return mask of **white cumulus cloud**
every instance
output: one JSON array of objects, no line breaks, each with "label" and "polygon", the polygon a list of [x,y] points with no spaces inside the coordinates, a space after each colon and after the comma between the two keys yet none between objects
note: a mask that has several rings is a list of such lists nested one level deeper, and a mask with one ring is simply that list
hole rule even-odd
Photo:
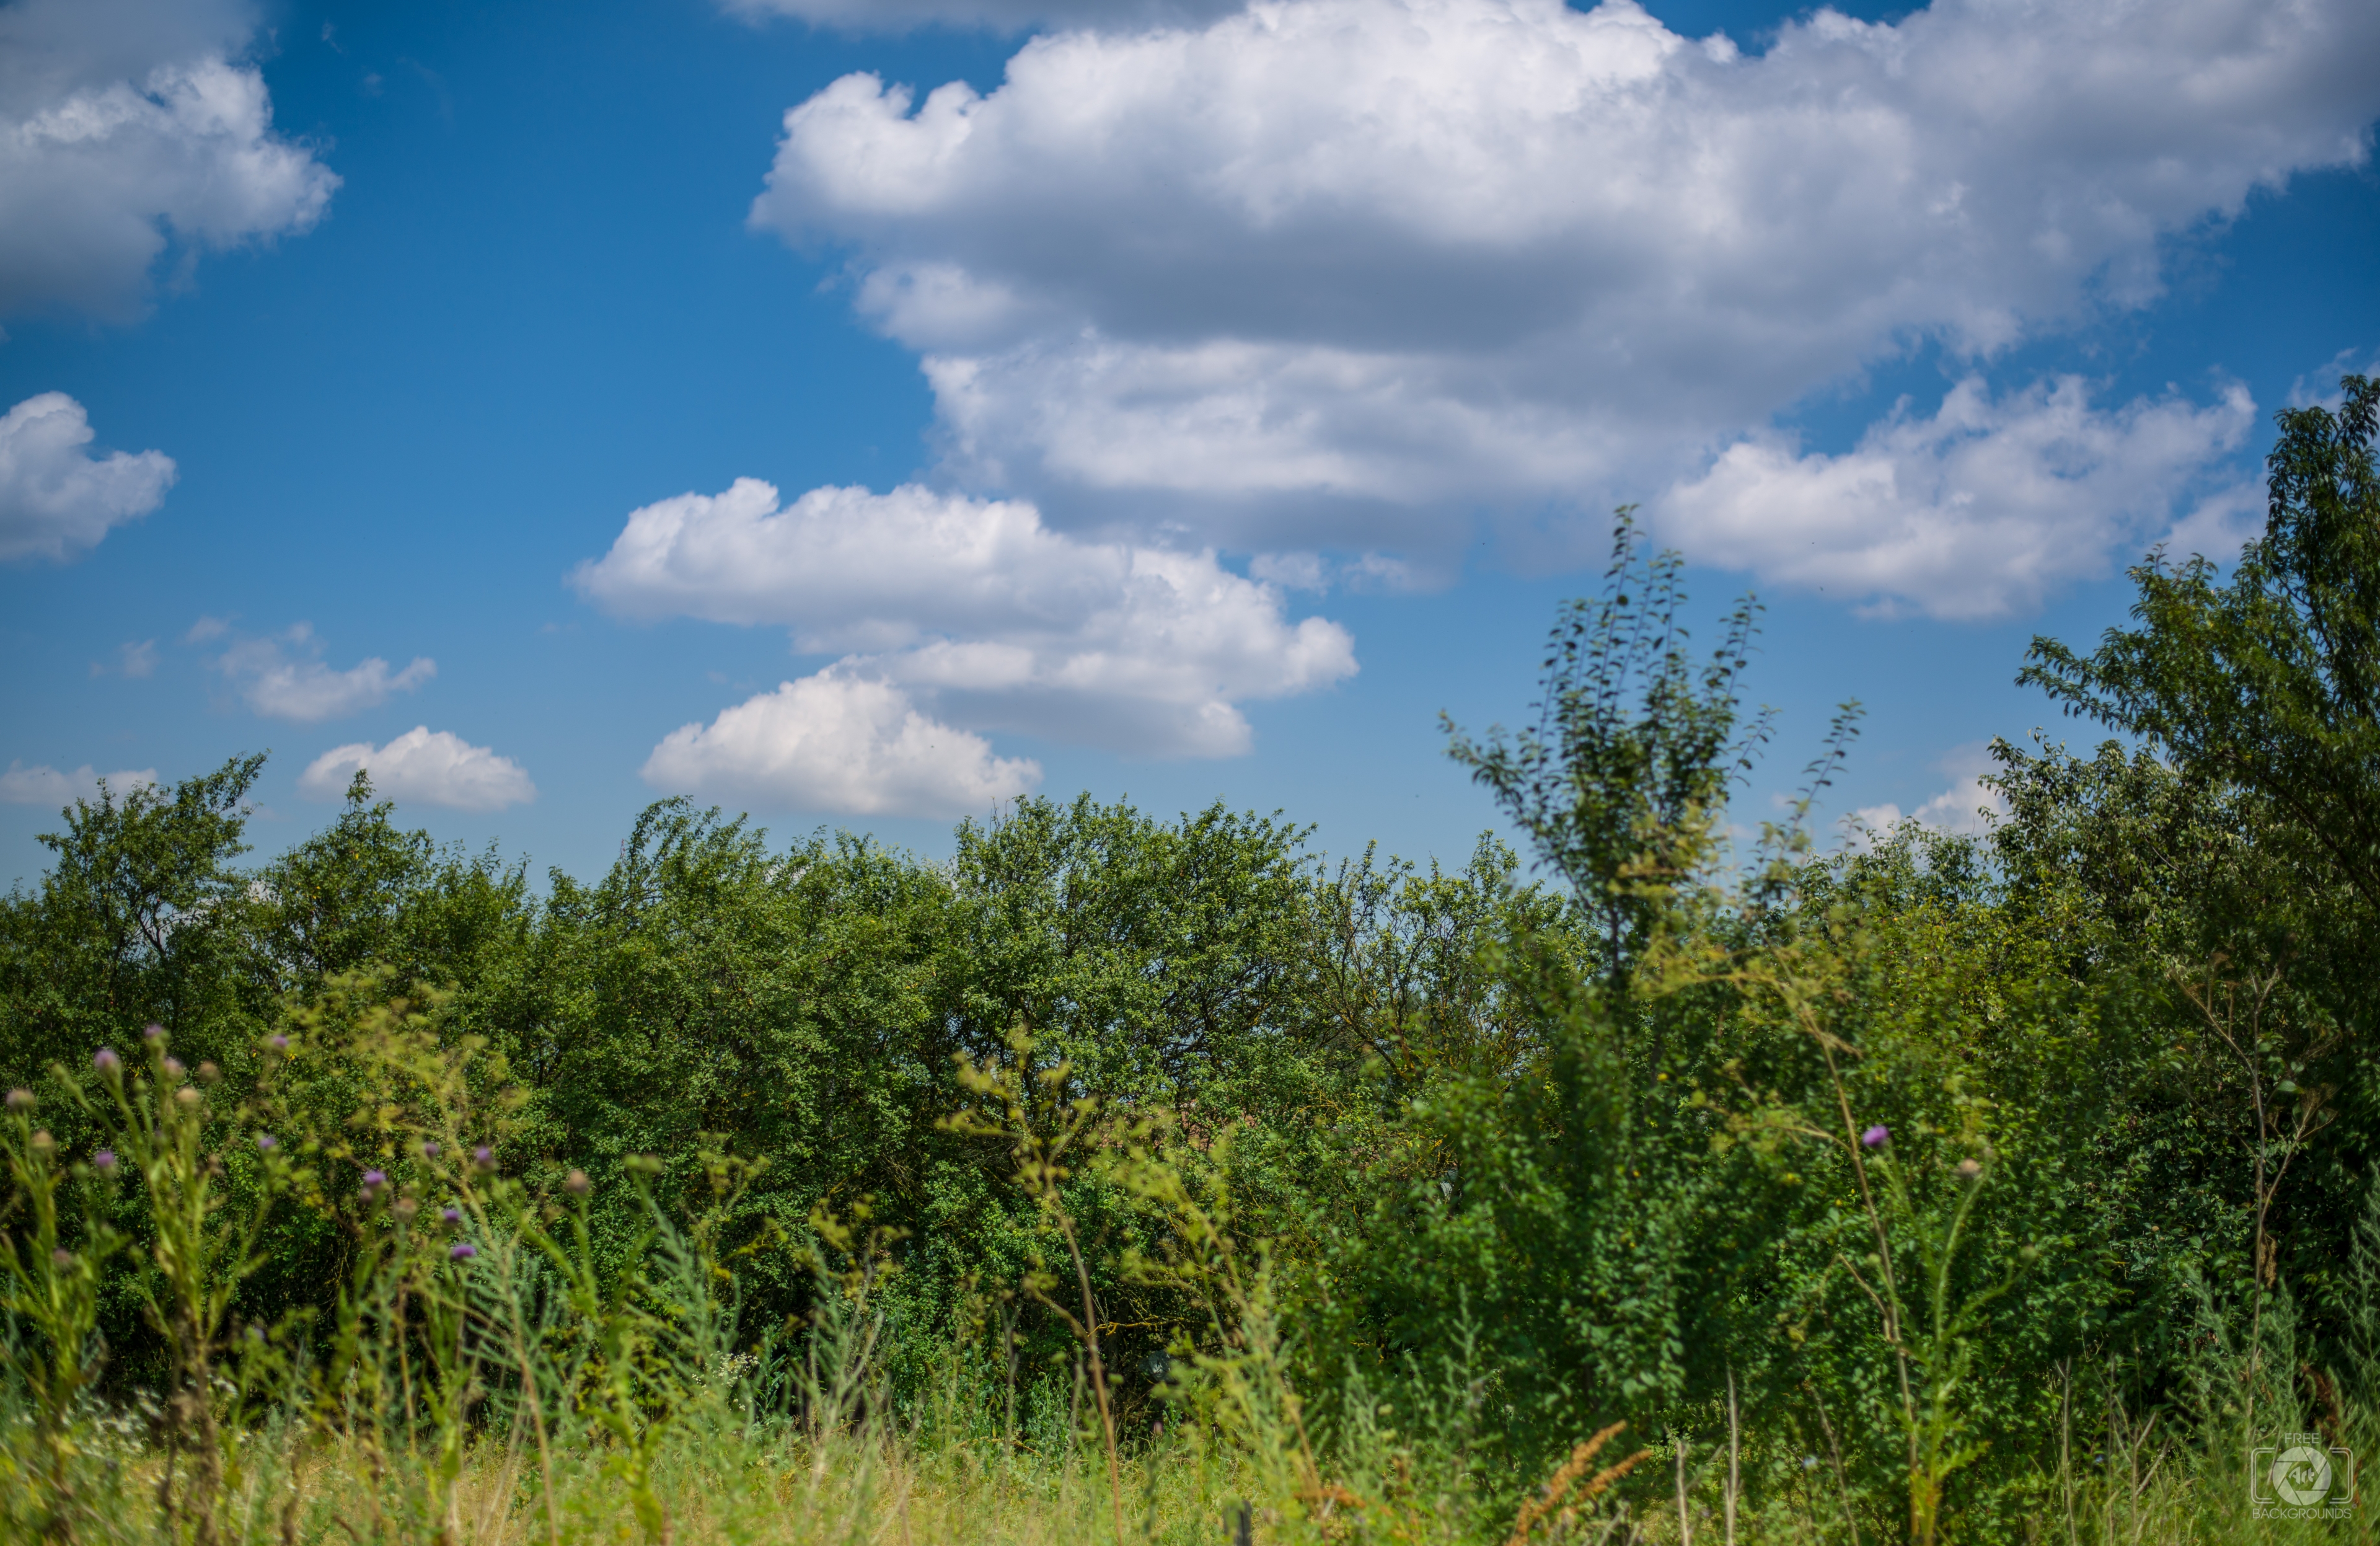
[{"label": "white cumulus cloud", "polygon": [[[1517,523],[1609,504],[1669,485],[1814,391],[1929,340],[1975,359],[2156,296],[2162,237],[2240,212],[2249,193],[2306,168],[2364,164],[2380,96],[2380,8],[2364,0],[1941,1],[1887,25],[1820,9],[1783,26],[1764,54],[1675,35],[1629,0],[1578,12],[1557,0],[1257,0],[1241,12],[1160,28],[1124,18],[1029,41],[989,95],[954,81],[919,95],[870,75],[847,75],[790,110],[754,224],[849,253],[856,304],[886,333],[920,352],[954,478],[1029,497],[1061,530],[1122,524],[1250,552],[1370,551],[1447,566],[1480,515]],[[2078,545],[1988,554],[1983,583],[2020,596],[2105,556]],[[1837,541],[1847,578],[1902,562]]]},{"label": "white cumulus cloud", "polygon": [[1002,31],[1017,31],[1038,25],[1114,28],[1196,20],[1239,9],[1245,0],[722,0],[723,9],[755,21],[771,17],[791,18],[847,31],[895,32],[934,23]]},{"label": "white cumulus cloud", "polygon": [[368,773],[375,791],[398,802],[418,802],[469,811],[491,811],[534,799],[538,791],[521,765],[485,748],[472,746],[452,733],[418,726],[376,749],[366,741],[337,747],[317,758],[301,774],[298,785],[302,795],[321,801],[339,798],[346,793],[357,770]]},{"label": "white cumulus cloud", "polygon": [[102,775],[88,763],[66,773],[42,763],[29,767],[12,759],[5,773],[0,773],[0,803],[54,805],[62,809],[79,799],[96,802],[103,776],[110,792],[119,799],[139,788],[157,785],[156,769],[122,770]]},{"label": "white cumulus cloud", "polygon": [[1937,772],[1952,776],[1952,784],[1905,815],[1897,803],[1888,802],[1858,809],[1847,824],[1852,846],[1862,847],[1904,825],[1923,826],[1959,835],[1981,837],[1989,834],[1994,819],[2006,816],[2010,808],[2003,795],[1981,783],[1984,777],[1998,770],[1985,744],[1978,742],[1957,748],[1936,763]]},{"label": "white cumulus cloud", "polygon": [[67,562],[95,547],[112,527],[144,516],[157,507],[176,475],[174,459],[156,450],[93,457],[87,449],[95,436],[82,405],[64,393],[49,392],[23,400],[0,418],[0,561],[39,556]]},{"label": "white cumulus cloud", "polygon": [[667,791],[771,808],[862,815],[951,816],[979,813],[1038,786],[1042,770],[1031,760],[997,758],[986,739],[921,714],[905,691],[888,682],[859,677],[831,667],[722,711],[708,726],[690,723],[669,735],[654,750],[641,772],[648,784]]},{"label": "white cumulus cloud", "polygon": [[[384,658],[371,657],[346,670],[333,669],[319,659],[322,646],[307,623],[298,623],[280,636],[242,640],[226,649],[212,663],[233,683],[251,710],[261,714],[307,724],[342,716],[383,703],[393,692],[410,691],[437,674],[434,660],[419,656],[402,669],[393,671]],[[285,645],[306,651],[310,657],[293,658]]]},{"label": "white cumulus cloud", "polygon": [[1342,627],[1322,617],[1290,621],[1281,589],[1224,569],[1211,554],[1077,539],[1049,530],[1029,503],[975,499],[907,485],[880,495],[860,488],[817,488],[782,508],[775,487],[746,478],[718,495],[688,493],[635,510],[609,554],[577,569],[572,581],[586,596],[622,616],[686,615],[730,623],[785,625],[803,652],[842,654],[835,681],[881,680],[966,729],[1022,731],[1148,756],[1232,756],[1248,749],[1252,732],[1238,704],[1315,690],[1356,671],[1352,639]]},{"label": "white cumulus cloud", "polygon": [[310,229],[340,181],[306,147],[273,133],[270,99],[259,69],[240,58],[258,22],[251,5],[216,0],[19,0],[0,9],[0,314],[61,307],[116,321],[138,315],[145,301],[151,267],[172,242],[189,253]]},{"label": "white cumulus cloud", "polygon": [[1675,539],[1689,554],[1876,605],[1912,604],[1937,616],[1977,619],[2034,605],[2058,580],[2101,571],[2111,547],[2167,534],[2181,519],[2183,539],[2228,559],[2238,544],[2206,541],[2255,495],[2252,485],[2228,484],[2183,517],[2176,513],[2186,493],[2244,440],[2255,415],[2245,389],[2233,385],[2215,407],[2198,408],[2178,398],[2136,401],[2114,412],[2093,409],[2086,383],[2066,376],[1993,401],[1980,379],[1961,382],[1930,419],[1897,414],[1870,428],[1856,448],[1843,455],[1801,454],[1789,436],[1762,433],[1729,448],[1704,475],[1673,485],[1657,507]]}]

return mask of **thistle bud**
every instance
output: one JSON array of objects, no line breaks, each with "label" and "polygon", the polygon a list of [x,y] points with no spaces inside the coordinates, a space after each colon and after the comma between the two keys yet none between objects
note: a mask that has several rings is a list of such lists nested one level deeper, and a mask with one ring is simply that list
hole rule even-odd
[{"label": "thistle bud", "polygon": [[165,1034],[163,1026],[153,1022],[143,1028],[142,1036],[144,1041],[152,1043],[162,1041]]},{"label": "thistle bud", "polygon": [[196,1072],[197,1077],[202,1085],[212,1086],[221,1080],[221,1071],[217,1065],[211,1061],[202,1061]]},{"label": "thistle bud", "polygon": [[590,1181],[583,1170],[572,1169],[565,1179],[565,1187],[573,1197],[585,1198],[590,1190]]},{"label": "thistle bud", "polygon": [[93,1063],[95,1070],[103,1076],[115,1074],[120,1067],[121,1060],[113,1049],[103,1046],[94,1053]]},{"label": "thistle bud", "polygon": [[419,1204],[413,1198],[400,1198],[394,1205],[394,1212],[400,1223],[410,1223],[417,1215]]},{"label": "thistle bud", "polygon": [[185,1085],[175,1092],[175,1101],[184,1107],[195,1107],[200,1100],[200,1092],[195,1089]]},{"label": "thistle bud", "polygon": [[55,1138],[46,1129],[36,1129],[30,1137],[30,1146],[33,1152],[47,1157],[55,1149]]},{"label": "thistle bud", "polygon": [[35,1098],[29,1090],[21,1088],[9,1090],[6,1099],[6,1109],[13,1114],[22,1114],[30,1112],[36,1104]]},{"label": "thistle bud", "polygon": [[163,1060],[162,1065],[164,1072],[168,1077],[177,1080],[185,1075],[185,1065],[177,1059],[169,1055]]},{"label": "thistle bud", "polygon": [[1972,1183],[1979,1178],[1983,1173],[1981,1163],[1971,1158],[1961,1162],[1955,1172],[1960,1180]]}]

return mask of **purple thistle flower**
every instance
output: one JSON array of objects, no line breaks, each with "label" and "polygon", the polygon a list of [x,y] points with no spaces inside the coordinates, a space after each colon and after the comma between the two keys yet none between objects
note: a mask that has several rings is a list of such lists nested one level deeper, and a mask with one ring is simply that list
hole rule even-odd
[{"label": "purple thistle flower", "polygon": [[117,1160],[113,1150],[108,1149],[101,1149],[95,1152],[91,1163],[94,1168],[103,1174],[111,1172],[116,1167]]},{"label": "purple thistle flower", "polygon": [[94,1068],[103,1075],[114,1072],[120,1066],[120,1058],[113,1049],[103,1046],[95,1053],[93,1059]]},{"label": "purple thistle flower", "polygon": [[184,1066],[179,1060],[168,1055],[163,1061],[163,1066],[165,1073],[172,1077],[178,1078],[184,1075]]},{"label": "purple thistle flower", "polygon": [[421,1152],[424,1160],[435,1160],[440,1152],[440,1146],[435,1141],[425,1141],[421,1146]]},{"label": "purple thistle flower", "polygon": [[277,1147],[277,1140],[271,1133],[260,1133],[256,1136],[255,1144],[259,1150],[269,1153]]},{"label": "purple thistle flower", "polygon": [[386,1184],[386,1177],[383,1172],[377,1169],[365,1171],[362,1177],[362,1185],[367,1193]]},{"label": "purple thistle flower", "polygon": [[164,1029],[160,1024],[152,1023],[144,1028],[142,1034],[144,1041],[155,1042],[164,1036]]},{"label": "purple thistle flower", "polygon": [[1869,1149],[1881,1149],[1888,1141],[1889,1138],[1888,1129],[1883,1125],[1879,1124],[1871,1126],[1861,1135],[1861,1142]]},{"label": "purple thistle flower", "polygon": [[492,1148],[482,1145],[474,1150],[474,1161],[478,1167],[483,1171],[492,1170],[495,1164]]},{"label": "purple thistle flower", "polygon": [[285,1052],[289,1046],[289,1039],[284,1034],[275,1034],[268,1038],[268,1044],[274,1052]]},{"label": "purple thistle flower", "polygon": [[462,1221],[463,1216],[461,1210],[455,1207],[447,1207],[442,1211],[442,1221],[450,1225],[458,1225]]},{"label": "purple thistle flower", "polygon": [[474,1259],[477,1254],[476,1248],[470,1242],[458,1242],[450,1248],[450,1260],[458,1262]]}]

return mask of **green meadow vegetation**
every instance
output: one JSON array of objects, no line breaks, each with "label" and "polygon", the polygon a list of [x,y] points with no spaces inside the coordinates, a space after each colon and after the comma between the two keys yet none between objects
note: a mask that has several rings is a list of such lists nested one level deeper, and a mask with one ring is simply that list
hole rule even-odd
[{"label": "green meadow vegetation", "polygon": [[2266,532],[2233,568],[2146,561],[2131,621],[2086,651],[2044,639],[2012,666],[2105,744],[1995,746],[2005,813],[1982,838],[1910,829],[1817,843],[1809,813],[1854,745],[1849,707],[1776,822],[1736,825],[1727,803],[1771,735],[1741,697],[1757,609],[1690,641],[1680,566],[1621,521],[1605,585],[1558,619],[1534,726],[1449,736],[1524,852],[1487,837],[1461,868],[1315,855],[1293,822],[1217,808],[1171,821],[1084,797],[965,823],[939,864],[843,834],[791,842],[678,800],[648,809],[591,884],[405,831],[360,776],[335,822],[279,857],[249,864],[243,823],[261,758],[67,810],[41,882],[1,904],[0,1537],[53,1542],[2207,1542],[2370,1540],[2380,1526],[2349,1458],[2380,1454],[2380,487],[2373,464],[2380,382],[2349,377],[2342,405],[2282,413]]}]

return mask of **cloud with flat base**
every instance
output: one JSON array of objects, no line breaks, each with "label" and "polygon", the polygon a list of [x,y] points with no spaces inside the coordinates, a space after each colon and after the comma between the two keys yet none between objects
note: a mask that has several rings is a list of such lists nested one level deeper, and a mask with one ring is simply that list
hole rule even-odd
[{"label": "cloud with flat base", "polygon": [[[1776,415],[1917,347],[1937,347],[1978,371],[2013,347],[2147,305],[2164,291],[2161,242],[2228,218],[2301,171],[2366,164],[2380,97],[2380,8],[2363,0],[2180,0],[2149,8],[2123,0],[1944,0],[1885,24],[1819,9],[1781,25],[1763,54],[1673,32],[1630,0],[1273,0],[1156,26],[1128,7],[1089,9],[1019,47],[989,93],[954,80],[926,91],[853,73],[791,107],[752,224],[805,248],[842,253],[859,314],[917,354],[934,398],[946,478],[1030,500],[1054,530],[1251,553],[1380,553],[1442,578],[1462,563],[1484,521],[1523,566],[1568,568],[1598,550],[1610,504],[1702,485],[1704,519],[1660,524],[1693,556],[1888,606],[1961,616],[2029,605],[2055,586],[2103,570],[2113,546],[2199,514],[2237,408],[2228,387],[2193,404],[2157,399],[2075,408],[2067,436],[2026,432],[2072,401],[2062,380],[2020,382],[1982,400],[2008,415],[1990,443],[2008,471],[2037,488],[2075,481],[2064,458],[2076,436],[2107,465],[2137,466],[2167,428],[2175,460],[2153,480],[2165,497],[2067,539],[2008,517],[1973,517],[1912,486],[1842,511],[1796,499],[1815,472],[1767,437]],[[1750,494],[1760,471],[1777,477],[1778,510],[1754,542],[1715,514],[1720,485]],[[1979,459],[1911,443],[1906,415],[1871,432],[1898,473]],[[1911,520],[1956,528],[1929,550],[1910,541]],[[1971,585],[1946,585],[1942,555],[1954,550]]]},{"label": "cloud with flat base", "polygon": [[300,622],[278,636],[240,640],[228,648],[212,663],[256,713],[299,723],[317,723],[378,706],[395,692],[409,692],[436,676],[435,661],[418,656],[401,670],[392,670],[387,661],[375,655],[345,671],[330,667],[319,658],[323,647],[308,623]]},{"label": "cloud with flat base", "polygon": [[452,733],[418,726],[377,748],[367,742],[349,743],[322,753],[302,772],[298,785],[301,794],[311,800],[335,800],[345,796],[358,770],[368,774],[375,792],[400,803],[421,803],[470,812],[490,812],[533,800],[538,791],[521,765],[486,747],[473,746]]},{"label": "cloud with flat base", "polygon": [[0,561],[41,558],[67,563],[87,554],[115,527],[142,517],[157,508],[177,475],[174,459],[156,450],[92,456],[88,449],[95,435],[82,404],[64,393],[48,392],[19,402],[0,418]]},{"label": "cloud with flat base", "polygon": [[[947,814],[1031,785],[1039,773],[1031,761],[994,757],[979,732],[1012,731],[1151,758],[1240,756],[1254,744],[1243,703],[1321,690],[1357,670],[1351,636],[1325,617],[1290,618],[1281,588],[1226,569],[1212,553],[1081,540],[1050,530],[1030,503],[968,498],[909,484],[881,494],[859,488],[820,488],[784,505],[773,485],[745,478],[720,494],[685,494],[633,511],[609,553],[573,572],[573,586],[605,610],[627,618],[697,617],[727,624],[784,626],[800,652],[840,654],[835,663],[722,714],[709,729],[688,724],[657,749],[646,777],[674,789],[729,792],[775,807],[853,813]],[[823,772],[838,746],[866,778],[856,782]]]}]

